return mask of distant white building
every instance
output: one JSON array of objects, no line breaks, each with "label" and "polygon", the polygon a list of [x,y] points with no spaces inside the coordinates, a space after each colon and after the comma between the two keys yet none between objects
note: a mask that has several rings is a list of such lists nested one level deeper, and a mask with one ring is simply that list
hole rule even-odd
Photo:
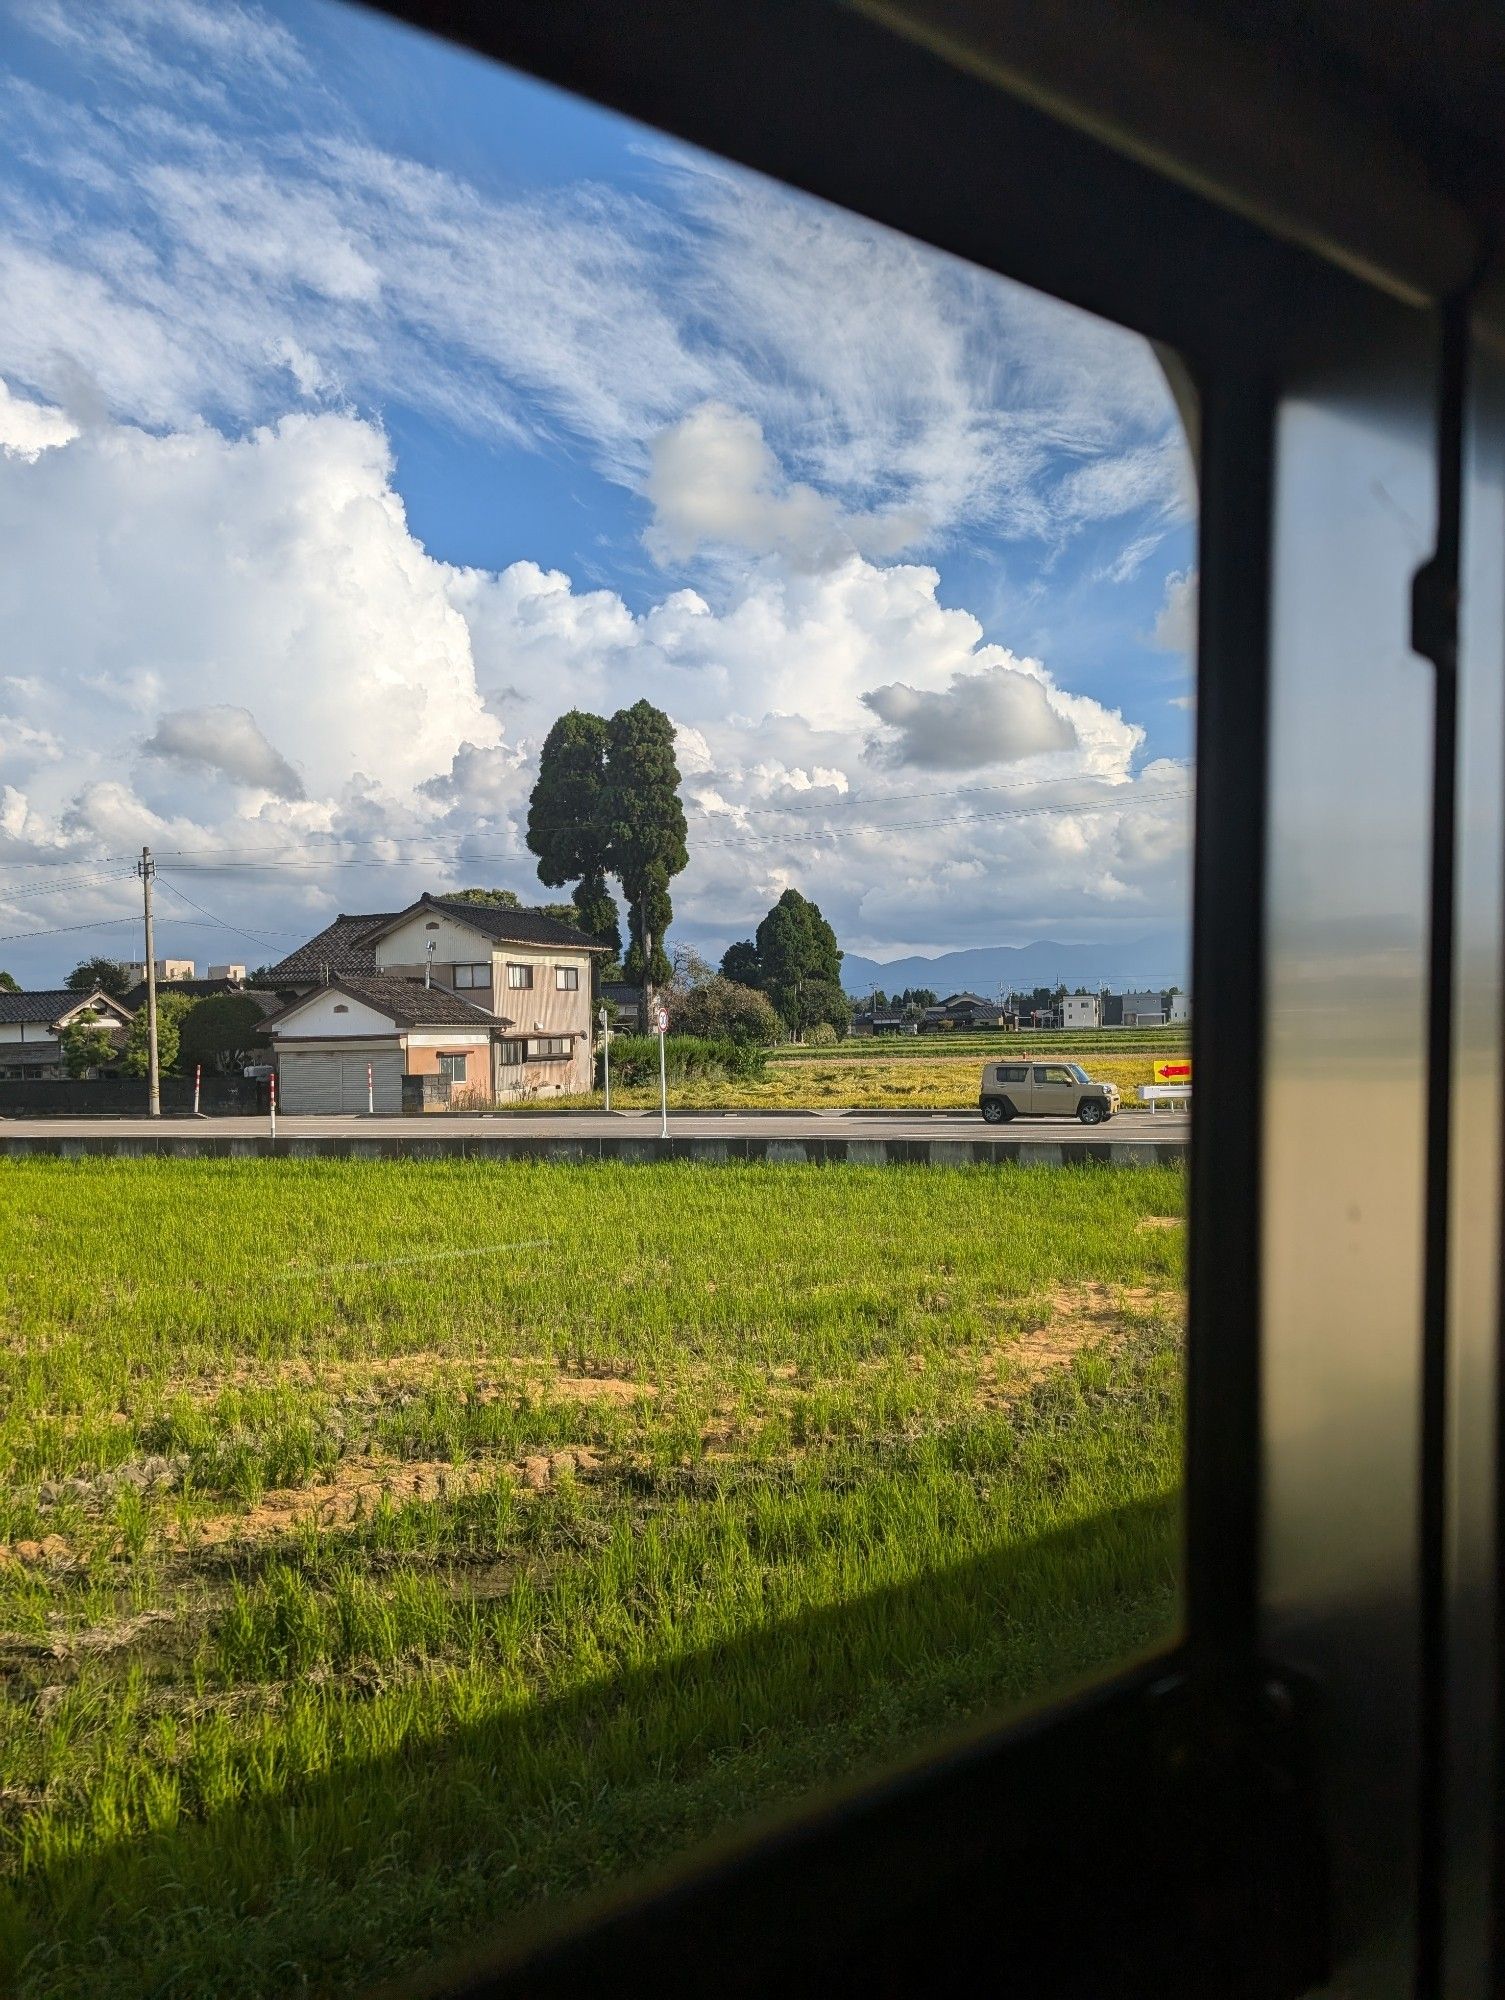
[{"label": "distant white building", "polygon": [[[155,960],[155,973],[157,980],[167,982],[196,979],[196,961],[167,958]],[[135,962],[128,967],[130,985],[143,984],[148,976],[145,962]]]},{"label": "distant white building", "polygon": [[1063,996],[1061,1003],[1061,1026],[1066,1029],[1081,1028],[1096,1028],[1102,1026],[1102,1003],[1100,994],[1070,994]]},{"label": "distant white building", "polygon": [[1168,995],[1168,1012],[1167,1017],[1170,1022],[1189,1022],[1191,1017],[1191,1005],[1189,993],[1177,991]]}]

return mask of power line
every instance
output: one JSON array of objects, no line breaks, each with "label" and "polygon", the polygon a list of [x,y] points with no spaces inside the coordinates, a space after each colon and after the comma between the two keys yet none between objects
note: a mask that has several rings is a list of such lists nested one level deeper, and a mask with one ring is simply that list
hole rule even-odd
[{"label": "power line", "polygon": [[219,927],[233,932],[259,948],[264,948],[270,940],[286,938],[291,933],[268,933],[254,934],[217,916],[180,890],[172,880],[159,874],[158,878],[178,899],[197,911]]}]

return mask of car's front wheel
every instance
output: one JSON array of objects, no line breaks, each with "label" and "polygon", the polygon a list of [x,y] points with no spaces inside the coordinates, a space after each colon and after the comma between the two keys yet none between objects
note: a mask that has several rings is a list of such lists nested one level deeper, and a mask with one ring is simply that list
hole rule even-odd
[{"label": "car's front wheel", "polygon": [[1007,1115],[1003,1104],[1000,1100],[991,1099],[984,1102],[982,1106],[982,1114],[984,1121],[993,1124],[1004,1122]]},{"label": "car's front wheel", "polygon": [[1079,1105],[1078,1114],[1079,1120],[1085,1125],[1095,1125],[1103,1121],[1106,1116],[1106,1107],[1101,1100],[1085,1100]]}]

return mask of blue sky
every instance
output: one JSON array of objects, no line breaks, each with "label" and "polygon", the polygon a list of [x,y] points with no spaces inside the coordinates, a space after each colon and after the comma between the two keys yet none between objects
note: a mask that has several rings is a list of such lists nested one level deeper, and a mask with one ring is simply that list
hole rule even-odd
[{"label": "blue sky", "polygon": [[274,956],[337,909],[395,907],[421,889],[485,879],[541,894],[520,837],[539,741],[561,708],[657,700],[679,727],[693,860],[676,887],[676,935],[709,950],[745,933],[785,885],[816,895],[850,948],[876,955],[1052,937],[1109,940],[1182,924],[1187,893],[1194,527],[1187,457],[1162,374],[1142,342],[1066,308],[372,16],[331,6],[211,6],[192,0],[0,0],[7,155],[0,173],[0,630],[0,962],[36,981],[90,949],[128,949],[123,855],[149,841],[195,904],[163,946],[203,959]]}]

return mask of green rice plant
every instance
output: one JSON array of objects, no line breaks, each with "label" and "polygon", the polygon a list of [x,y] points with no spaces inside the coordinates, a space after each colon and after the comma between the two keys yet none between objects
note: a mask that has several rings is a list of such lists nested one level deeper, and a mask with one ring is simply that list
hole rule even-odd
[{"label": "green rice plant", "polygon": [[346,1989],[398,1972],[512,1911],[611,1879],[1003,1704],[1066,1686],[1166,1637],[1176,1621],[1183,1183],[1179,1170],[906,1169],[77,1160],[0,1162],[10,1230],[0,1233],[0,1507],[29,1552],[0,1558],[0,1799],[0,1984],[28,1999]]}]

